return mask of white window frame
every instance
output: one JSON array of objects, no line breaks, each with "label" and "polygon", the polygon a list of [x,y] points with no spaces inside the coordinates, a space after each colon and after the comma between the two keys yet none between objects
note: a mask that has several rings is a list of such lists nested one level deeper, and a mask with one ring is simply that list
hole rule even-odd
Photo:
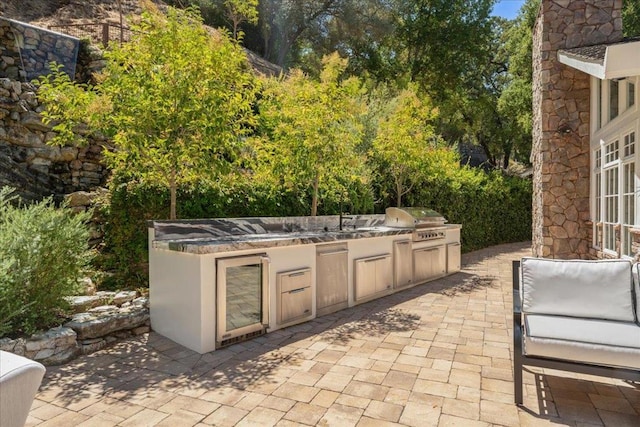
[{"label": "white window frame", "polygon": [[[619,80],[619,115],[609,122],[609,85],[606,80],[602,80],[592,77],[591,92],[591,199],[590,207],[593,224],[593,248],[609,256],[629,258],[628,251],[633,238],[632,229],[640,229],[640,79],[640,75]],[[611,188],[607,188],[607,170],[618,177],[617,186],[617,196],[609,196],[616,201],[617,216],[607,216],[608,212],[606,193]],[[606,156],[606,145],[619,140],[619,159]],[[634,153],[625,153],[624,143],[625,136],[635,133],[635,144]],[[633,188],[625,187],[625,173],[629,170],[624,168],[632,162],[634,165]],[[629,107],[629,83],[634,84],[635,103]],[[629,220],[629,216],[625,214],[625,209],[633,211],[633,225]],[[630,189],[634,191],[633,206],[629,206]],[[619,236],[620,247],[615,246],[615,234]],[[598,164],[598,152],[601,157]],[[600,230],[600,239],[597,238]]]},{"label": "white window frame", "polygon": [[[621,225],[620,230],[620,256],[632,258],[634,254],[632,250],[632,242],[633,238],[630,230],[635,227],[636,222],[637,200],[636,194],[638,186],[637,179],[636,157],[637,145],[637,134],[635,129],[623,133],[621,140],[621,152],[620,179],[618,184],[620,197],[619,220]],[[632,168],[633,173],[629,178],[627,175],[627,169]],[[630,184],[630,188],[626,186]],[[630,210],[631,215],[628,215]]]},{"label": "white window frame", "polygon": [[602,149],[599,145],[592,153],[593,165],[592,169],[593,171],[593,189],[592,199],[595,203],[592,203],[593,208],[592,217],[594,219],[593,238],[593,247],[597,249],[602,249],[603,245],[602,236],[599,232],[599,224],[601,224],[603,220],[602,213],[603,202],[602,196],[603,192],[602,173]]},{"label": "white window frame", "polygon": [[612,255],[617,255],[616,238],[616,229],[620,221],[620,181],[621,175],[620,142],[618,138],[606,142],[602,147],[603,152],[602,175],[602,209],[602,250],[606,253]]},{"label": "white window frame", "polygon": [[[615,79],[618,85],[618,114],[611,119],[610,92],[610,87],[612,80],[602,80],[592,76],[591,93],[591,125],[592,135],[607,127],[610,123],[614,123],[624,121],[624,116],[627,116],[638,109],[638,85],[640,81],[639,77],[630,77],[622,79]],[[634,103],[629,106],[629,84],[634,85]]]}]

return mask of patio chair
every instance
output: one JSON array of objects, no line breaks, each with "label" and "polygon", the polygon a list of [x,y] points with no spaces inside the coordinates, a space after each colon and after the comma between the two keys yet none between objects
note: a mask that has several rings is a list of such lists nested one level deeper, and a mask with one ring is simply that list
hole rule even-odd
[{"label": "patio chair", "polygon": [[23,427],[27,418],[32,404],[45,372],[44,366],[39,363],[18,355],[0,350],[0,426],[5,427]]}]

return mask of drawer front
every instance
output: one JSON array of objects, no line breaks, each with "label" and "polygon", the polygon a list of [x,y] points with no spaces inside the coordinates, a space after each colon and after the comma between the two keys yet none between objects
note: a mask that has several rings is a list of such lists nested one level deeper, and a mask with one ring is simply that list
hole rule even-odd
[{"label": "drawer front", "polygon": [[297,289],[311,286],[311,269],[305,269],[284,273],[279,273],[280,282],[280,292],[282,293],[291,291]]},{"label": "drawer front", "polygon": [[280,316],[279,323],[283,324],[297,319],[306,317],[311,315],[312,309],[312,293],[310,287],[305,287],[286,292],[280,293]]}]

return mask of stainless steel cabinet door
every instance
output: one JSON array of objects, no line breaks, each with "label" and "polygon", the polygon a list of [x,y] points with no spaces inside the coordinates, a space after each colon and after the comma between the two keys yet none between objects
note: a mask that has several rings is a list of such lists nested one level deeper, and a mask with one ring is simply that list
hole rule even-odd
[{"label": "stainless steel cabinet door", "polygon": [[457,272],[461,270],[461,247],[460,243],[453,243],[447,245],[447,272],[452,273]]},{"label": "stainless steel cabinet door", "polygon": [[392,261],[390,255],[386,255],[385,257],[381,258],[376,261],[376,293],[385,291],[391,289],[393,286]]},{"label": "stainless steel cabinet door", "polygon": [[446,272],[446,248],[443,246],[438,246],[413,250],[413,279],[414,283],[423,282],[444,275]]},{"label": "stainless steel cabinet door", "polygon": [[394,284],[395,288],[399,288],[407,286],[411,284],[413,279],[412,265],[411,240],[402,240],[394,242],[394,274],[395,280]]},{"label": "stainless steel cabinet door", "polygon": [[316,311],[318,316],[330,313],[339,310],[348,306],[348,250],[346,244],[332,244],[332,245],[317,246],[316,269]]},{"label": "stainless steel cabinet door", "polygon": [[354,264],[355,276],[354,280],[355,286],[355,299],[358,300],[380,293],[392,288],[393,282],[391,255],[386,254],[379,256],[366,258],[355,260]]}]

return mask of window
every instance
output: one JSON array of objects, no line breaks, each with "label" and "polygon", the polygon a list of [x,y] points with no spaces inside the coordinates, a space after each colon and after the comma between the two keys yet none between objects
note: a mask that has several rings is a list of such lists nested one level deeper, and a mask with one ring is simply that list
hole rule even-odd
[{"label": "window", "polygon": [[614,167],[605,170],[604,173],[605,181],[604,204],[604,211],[603,232],[604,248],[612,251],[616,251],[615,227],[618,223],[618,167]]},{"label": "window", "polygon": [[594,239],[594,246],[598,248],[602,247],[601,235],[598,231],[597,224],[602,222],[602,160],[601,156],[602,150],[598,148],[594,154],[594,160],[595,202],[595,209],[594,216],[595,220]]},{"label": "window", "polygon": [[627,108],[629,108],[635,105],[635,84],[629,81],[627,83]]},{"label": "window", "polygon": [[597,129],[600,129],[602,126],[602,112],[603,92],[602,94],[603,87],[602,80],[598,79],[597,82],[597,92],[598,96],[597,101],[597,118],[596,116]]},{"label": "window", "polygon": [[635,132],[632,132],[624,136],[624,158],[635,155]]},{"label": "window", "polygon": [[612,162],[618,160],[619,156],[619,141],[617,140],[611,143],[610,143],[605,146],[605,164],[611,163]]},{"label": "window", "polygon": [[635,165],[632,161],[627,163],[623,164],[623,214],[621,232],[622,246],[621,251],[622,255],[633,256],[632,247],[632,236],[630,232],[631,228],[633,228],[635,217],[635,203],[634,199],[635,189]]},{"label": "window", "polygon": [[618,116],[619,112],[618,100],[619,98],[619,81],[610,80],[609,83],[609,120],[613,120]]},{"label": "window", "polygon": [[[635,226],[636,210],[636,181],[635,152],[636,134],[634,130],[623,136],[621,140],[616,139],[593,151],[594,166],[593,177],[594,193],[594,246],[609,251],[620,251],[620,255],[633,256],[631,229]],[[617,230],[619,226],[620,248],[617,247]],[[602,225],[602,235],[598,233],[598,224]]]}]

